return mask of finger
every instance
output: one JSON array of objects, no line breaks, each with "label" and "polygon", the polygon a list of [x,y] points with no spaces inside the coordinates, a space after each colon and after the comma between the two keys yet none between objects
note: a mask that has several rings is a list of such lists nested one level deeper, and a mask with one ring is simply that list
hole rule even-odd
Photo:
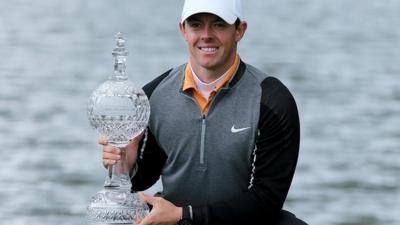
[{"label": "finger", "polygon": [[139,135],[138,134],[136,138],[135,136],[135,139],[139,139],[140,140],[144,137],[145,131],[144,129]]},{"label": "finger", "polygon": [[105,137],[103,136],[98,139],[98,144],[105,145],[109,144],[108,143],[108,139]]},{"label": "finger", "polygon": [[119,148],[109,145],[107,145],[103,147],[103,152],[106,153],[110,153],[117,154],[117,155],[121,154],[121,150]]},{"label": "finger", "polygon": [[140,224],[142,221],[142,219],[138,218],[134,220],[134,224],[140,225]]},{"label": "finger", "polygon": [[154,211],[150,211],[150,213],[145,216],[145,217],[140,220],[141,219],[137,220],[140,222],[135,224],[139,225],[145,225],[154,224]]},{"label": "finger", "polygon": [[118,154],[110,153],[106,152],[103,152],[102,158],[105,160],[118,160],[122,157]]},{"label": "finger", "polygon": [[139,195],[140,197],[144,202],[154,206],[155,202],[156,204],[157,197],[149,196],[151,195],[146,195],[145,193],[141,192],[139,192]]},{"label": "finger", "polygon": [[146,216],[146,217],[141,220],[138,220],[140,221],[135,223],[135,224],[140,225],[145,225],[152,224],[150,222],[149,215]]},{"label": "finger", "polygon": [[112,165],[116,164],[117,161],[116,160],[104,159],[103,162],[104,167],[109,167],[107,166]]},{"label": "finger", "polygon": [[142,131],[142,132],[131,140],[131,143],[138,143],[143,139],[144,135],[144,131]]}]

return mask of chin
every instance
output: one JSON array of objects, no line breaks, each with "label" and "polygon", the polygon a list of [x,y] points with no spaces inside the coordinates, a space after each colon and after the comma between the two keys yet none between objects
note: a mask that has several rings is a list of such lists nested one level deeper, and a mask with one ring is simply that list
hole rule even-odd
[{"label": "chin", "polygon": [[215,60],[214,57],[212,59],[208,58],[208,59],[199,60],[199,64],[203,66],[204,67],[214,67],[218,65],[218,61]]},{"label": "chin", "polygon": [[204,63],[200,63],[200,66],[204,68],[211,69],[215,68],[217,65],[216,63],[212,62],[202,62]]}]

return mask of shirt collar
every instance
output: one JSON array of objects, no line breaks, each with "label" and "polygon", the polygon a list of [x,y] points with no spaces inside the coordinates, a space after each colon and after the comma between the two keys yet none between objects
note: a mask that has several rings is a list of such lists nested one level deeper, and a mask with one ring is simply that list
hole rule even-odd
[{"label": "shirt collar", "polygon": [[[240,58],[238,54],[236,54],[235,60],[233,64],[228,70],[225,74],[226,74],[225,78],[217,85],[215,91],[217,91],[227,84],[232,79],[238,68],[240,63]],[[197,90],[194,78],[193,77],[191,66],[189,61],[185,69],[185,74],[184,81],[182,89],[184,91],[191,89]]]}]

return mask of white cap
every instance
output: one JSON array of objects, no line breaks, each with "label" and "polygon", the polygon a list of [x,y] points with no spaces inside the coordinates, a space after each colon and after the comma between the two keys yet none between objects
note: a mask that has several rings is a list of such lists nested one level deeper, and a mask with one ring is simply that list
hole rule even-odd
[{"label": "white cap", "polygon": [[232,24],[239,18],[240,20],[242,17],[242,5],[241,0],[185,0],[184,6],[183,8],[181,21],[182,23],[189,17],[195,14],[200,13],[210,13],[218,16],[227,22],[227,23]]}]

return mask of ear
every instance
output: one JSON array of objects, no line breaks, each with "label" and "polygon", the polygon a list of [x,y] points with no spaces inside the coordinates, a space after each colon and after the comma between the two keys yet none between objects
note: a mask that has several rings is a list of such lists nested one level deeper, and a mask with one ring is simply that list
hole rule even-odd
[{"label": "ear", "polygon": [[181,23],[179,23],[179,28],[182,35],[185,40],[187,41],[187,34],[185,26],[185,21]]},{"label": "ear", "polygon": [[245,21],[241,21],[239,25],[236,30],[236,39],[235,37],[236,42],[239,42],[243,37],[247,29],[247,22]]}]

